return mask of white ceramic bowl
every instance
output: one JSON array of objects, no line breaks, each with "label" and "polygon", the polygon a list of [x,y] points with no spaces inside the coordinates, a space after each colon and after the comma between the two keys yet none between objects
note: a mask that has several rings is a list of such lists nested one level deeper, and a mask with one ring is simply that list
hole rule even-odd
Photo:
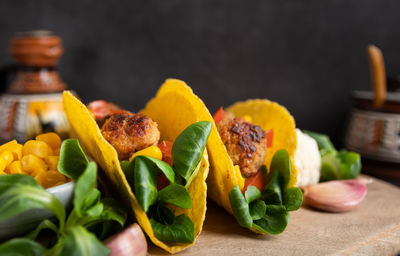
[{"label": "white ceramic bowl", "polygon": [[[0,222],[0,240],[2,240],[17,236],[22,235],[34,229],[42,220],[54,217],[54,216],[50,211],[38,209],[39,210],[31,210],[22,213],[9,219]],[[75,183],[72,181],[46,190],[58,198],[58,199],[67,210],[70,205],[71,207],[73,196]]]}]

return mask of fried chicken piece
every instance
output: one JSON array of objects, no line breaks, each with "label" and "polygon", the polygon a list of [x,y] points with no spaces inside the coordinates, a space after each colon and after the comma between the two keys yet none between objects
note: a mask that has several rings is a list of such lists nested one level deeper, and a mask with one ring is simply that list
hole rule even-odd
[{"label": "fried chicken piece", "polygon": [[150,118],[141,113],[137,114],[127,113],[118,113],[112,114],[105,122],[101,130],[101,132],[104,137],[116,150],[121,161],[127,159],[135,152],[141,150],[152,145],[157,144],[160,138],[160,133],[157,127],[157,123]]},{"label": "fried chicken piece", "polygon": [[254,125],[241,118],[234,117],[232,113],[226,112],[224,119],[217,124],[217,129],[230,157],[235,165],[239,165],[241,172],[244,177],[248,177],[256,173],[262,165],[266,156],[267,151],[265,133],[258,125]]}]

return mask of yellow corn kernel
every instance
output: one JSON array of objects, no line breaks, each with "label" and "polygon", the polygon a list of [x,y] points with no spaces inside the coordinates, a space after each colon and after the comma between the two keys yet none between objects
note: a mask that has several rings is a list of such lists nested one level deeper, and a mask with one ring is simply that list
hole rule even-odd
[{"label": "yellow corn kernel", "polygon": [[44,158],[44,160],[47,165],[49,169],[50,170],[57,171],[57,167],[59,159],[59,156],[48,156]]},{"label": "yellow corn kernel", "polygon": [[44,172],[47,171],[48,167],[44,161],[36,156],[32,154],[30,154],[24,156],[21,161],[22,163],[22,168],[25,172],[30,173],[35,172],[33,171],[39,170]]},{"label": "yellow corn kernel", "polygon": [[12,145],[8,148],[8,152],[9,151],[13,154],[14,160],[21,160],[22,158],[22,151],[23,145],[19,144],[14,144],[16,145]]},{"label": "yellow corn kernel", "polygon": [[7,167],[14,159],[14,156],[13,155],[10,151],[6,150],[7,151],[2,151],[4,152],[0,153],[0,158],[3,158],[5,161]]},{"label": "yellow corn kernel", "polygon": [[31,176],[35,178],[40,174],[46,174],[46,171],[44,171],[41,169],[37,169],[33,171],[30,173],[30,177]]},{"label": "yellow corn kernel", "polygon": [[61,144],[61,140],[57,133],[49,132],[51,133],[46,133],[36,136],[36,140],[38,141],[42,141],[46,143],[54,150],[59,149],[59,148]]},{"label": "yellow corn kernel", "polygon": [[131,161],[137,156],[141,155],[148,156],[156,158],[160,160],[162,160],[162,154],[161,149],[154,145],[149,147],[148,147],[133,154],[129,160]]},{"label": "yellow corn kernel", "polygon": [[241,168],[237,165],[234,166],[235,174],[235,175],[238,181],[238,183],[240,190],[242,190],[244,186],[245,181],[241,173],[240,169]]},{"label": "yellow corn kernel", "polygon": [[246,115],[242,117],[244,120],[250,123],[252,123],[252,119],[251,116],[247,115]]},{"label": "yellow corn kernel", "polygon": [[63,175],[56,171],[49,171],[47,172],[38,174],[35,178],[39,184],[43,186],[44,188],[48,188],[53,186],[60,182],[66,182],[66,178]]},{"label": "yellow corn kernel", "polygon": [[45,187],[46,179],[46,173],[44,172],[38,172],[38,174],[34,176],[34,178],[42,187],[47,188]]},{"label": "yellow corn kernel", "polygon": [[41,158],[45,158],[46,156],[53,155],[53,152],[50,146],[46,143],[42,141],[28,140],[24,145],[22,151],[23,156],[25,156],[31,154]]},{"label": "yellow corn kernel", "polygon": [[8,173],[11,174],[27,174],[27,173],[23,171],[22,165],[21,161],[15,161],[11,163],[8,168]]},{"label": "yellow corn kernel", "polygon": [[8,142],[2,145],[0,145],[0,153],[4,151],[9,149],[9,147],[14,145],[18,144],[16,140],[14,140],[9,142]]},{"label": "yellow corn kernel", "polygon": [[6,163],[5,159],[1,158],[0,159],[0,172],[4,172],[4,171],[6,168]]}]

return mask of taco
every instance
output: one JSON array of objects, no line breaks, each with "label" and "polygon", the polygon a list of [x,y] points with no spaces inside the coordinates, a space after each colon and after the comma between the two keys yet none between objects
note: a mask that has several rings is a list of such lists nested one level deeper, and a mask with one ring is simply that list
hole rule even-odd
[{"label": "taco", "polygon": [[[159,97],[151,100],[143,112],[136,114],[121,109],[115,105],[111,105],[106,102],[95,102],[89,106],[90,110],[69,92],[65,91],[63,95],[64,107],[70,126],[72,136],[78,138],[84,149],[96,160],[107,178],[107,182],[111,184],[109,188],[118,194],[120,198],[125,201],[139,224],[154,244],[170,253],[176,253],[192,245],[201,231],[205,217],[207,188],[206,182],[209,166],[206,144],[212,126],[210,122],[202,120],[192,115],[193,103],[187,98],[183,97],[179,94],[170,93],[165,97]],[[180,106],[178,112],[176,105]]]},{"label": "taco", "polygon": [[172,93],[179,93],[181,97],[191,99],[193,107],[193,115],[202,120],[207,120],[213,123],[212,130],[207,145],[210,163],[210,173],[207,180],[208,188],[208,195],[216,202],[234,216],[240,225],[258,233],[264,233],[276,234],[281,233],[285,228],[289,219],[288,211],[297,210],[302,202],[302,195],[301,190],[295,187],[297,175],[297,169],[293,162],[297,144],[297,139],[294,119],[285,108],[274,102],[266,100],[251,100],[234,104],[225,111],[221,108],[212,116],[202,101],[194,95],[190,87],[182,81],[174,79],[168,79],[157,92],[156,99]]}]

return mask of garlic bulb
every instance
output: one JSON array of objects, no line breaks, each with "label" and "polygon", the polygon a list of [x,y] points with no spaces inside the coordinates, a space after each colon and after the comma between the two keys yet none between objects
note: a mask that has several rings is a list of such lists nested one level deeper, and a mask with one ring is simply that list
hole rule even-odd
[{"label": "garlic bulb", "polygon": [[365,197],[367,193],[367,189],[365,185],[362,181],[355,179],[350,180],[338,180],[326,182],[321,183],[316,185],[312,185],[304,187],[304,202],[308,205],[315,208],[325,211],[332,212],[345,212],[350,210],[357,206]]},{"label": "garlic bulb", "polygon": [[107,247],[111,249],[111,253],[110,256],[129,256],[127,255],[143,256],[147,254],[147,244],[146,239],[139,225],[135,223],[126,228],[120,233],[113,236],[109,238],[104,242]]}]

